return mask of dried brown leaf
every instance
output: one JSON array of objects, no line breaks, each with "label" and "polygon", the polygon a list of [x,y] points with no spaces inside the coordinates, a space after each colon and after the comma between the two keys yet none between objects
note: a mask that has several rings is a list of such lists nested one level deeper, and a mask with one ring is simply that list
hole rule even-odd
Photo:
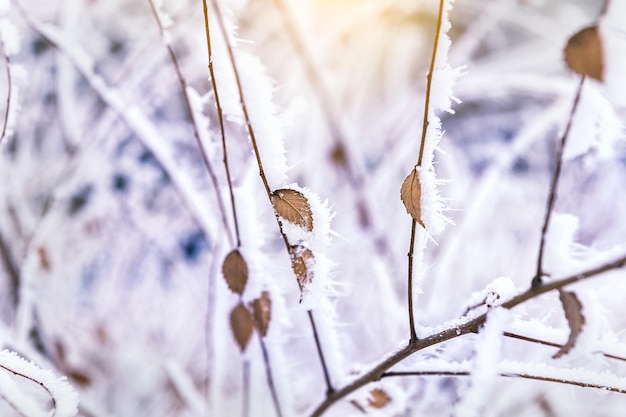
[{"label": "dried brown leaf", "polygon": [[250,311],[240,302],[231,312],[230,319],[231,329],[236,341],[242,352],[245,350],[254,329],[254,319]]},{"label": "dried brown leaf", "polygon": [[370,395],[368,399],[368,404],[372,407],[380,409],[386,406],[391,400],[387,393],[381,389],[377,388],[370,391]]},{"label": "dried brown leaf", "polygon": [[234,292],[241,295],[245,289],[248,278],[248,268],[244,258],[236,248],[228,254],[225,259],[222,268],[223,274],[229,288]]},{"label": "dried brown leaf", "polygon": [[271,200],[276,214],[289,222],[302,227],[309,231],[313,231],[313,215],[308,200],[301,192],[290,189],[279,189],[271,193]]},{"label": "dried brown leaf", "polygon": [[252,301],[251,305],[253,312],[255,325],[262,337],[267,336],[266,335],[271,318],[271,300],[267,291],[263,291],[260,297]]},{"label": "dried brown leaf", "polygon": [[569,38],[568,42],[564,50],[564,58],[566,63],[570,69],[579,74],[588,76],[601,81],[603,80],[604,70],[603,45],[597,26],[590,26],[581,30]]},{"label": "dried brown leaf", "polygon": [[409,175],[405,179],[401,187],[401,199],[405,206],[407,213],[410,214],[415,221],[425,228],[425,226],[421,218],[421,194],[422,196],[421,184],[418,171],[414,168]]},{"label": "dried brown leaf", "polygon": [[290,255],[292,267],[300,285],[301,289],[313,280],[313,272],[310,267],[314,260],[314,255],[311,250],[301,245],[295,245],[290,247]]},{"label": "dried brown leaf", "polygon": [[91,378],[87,373],[77,370],[67,370],[63,372],[67,375],[66,376],[68,377],[75,383],[83,387],[85,387],[91,384]]},{"label": "dried brown leaf", "polygon": [[37,251],[39,256],[39,260],[41,268],[47,272],[51,270],[51,265],[49,256],[47,251],[45,247],[41,246],[42,247],[39,247]]},{"label": "dried brown leaf", "polygon": [[347,159],[345,149],[343,145],[339,144],[337,144],[333,149],[331,153],[331,158],[334,163],[338,165],[343,167],[347,166]]},{"label": "dried brown leaf", "polygon": [[570,332],[567,343],[552,357],[554,358],[558,358],[567,353],[573,348],[581,332],[582,328],[585,323],[585,319],[582,310],[582,304],[574,292],[568,292],[561,290],[559,293],[559,297],[563,307],[570,330]]}]

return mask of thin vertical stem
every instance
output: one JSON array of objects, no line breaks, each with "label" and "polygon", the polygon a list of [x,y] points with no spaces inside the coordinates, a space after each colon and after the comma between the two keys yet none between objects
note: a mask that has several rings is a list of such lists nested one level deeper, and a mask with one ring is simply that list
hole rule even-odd
[{"label": "thin vertical stem", "polygon": [[322,367],[327,388],[327,393],[326,391],[327,398],[335,392],[335,390],[331,383],[329,372],[326,364],[321,346],[317,329],[314,319],[312,311],[308,310],[307,313],[309,318],[310,324],[313,330],[314,337],[318,355]]},{"label": "thin vertical stem", "polygon": [[[222,217],[222,221],[227,232],[230,230],[226,216],[226,209],[219,188],[218,181],[208,156],[209,154],[200,136],[198,124],[187,89],[187,84],[175,53],[170,42],[166,42],[166,48],[176,73],[182,92],[186,109],[190,117],[192,124],[195,139],[200,149],[202,158],[215,191],[217,201]],[[165,37],[165,30],[159,12],[156,7],[153,0],[148,0],[152,12],[154,16],[162,36]],[[236,238],[239,246],[239,233],[232,192],[230,177],[227,176],[231,195]],[[229,239],[233,237],[228,233]]]},{"label": "thin vertical stem", "polygon": [[[427,134],[429,123],[430,100],[432,84],[432,79],[434,70],[443,18],[443,9],[445,0],[440,0],[438,15],[432,53],[427,79],[422,130],[419,155],[415,168],[422,166]],[[414,252],[417,224],[416,220],[412,218],[412,224],[410,238],[410,246],[408,254],[408,287],[407,291],[408,295],[408,309],[410,333],[410,343],[415,343],[417,339],[414,320],[413,291],[413,264]]]},{"label": "thin vertical stem", "polygon": [[8,127],[10,114],[10,110],[12,103],[13,87],[11,67],[11,59],[5,52],[3,55],[4,57],[6,70],[7,82],[7,91],[6,108],[4,118],[4,122],[2,132],[0,136],[0,145],[6,136]]},{"label": "thin vertical stem", "polygon": [[250,403],[250,364],[248,360],[244,360],[243,365],[243,382],[242,380],[243,385],[242,402],[242,417],[250,417],[249,407]]},{"label": "thin vertical stem", "polygon": [[550,221],[557,195],[557,191],[561,172],[564,149],[565,148],[574,116],[579,103],[585,78],[586,77],[582,76],[579,83],[576,94],[569,116],[566,127],[557,148],[556,163],[556,167],[551,182],[542,230],[538,256],[536,273],[532,281],[531,286],[536,288],[542,285],[542,278],[544,274],[543,269],[543,259],[545,248],[545,241]]},{"label": "thin vertical stem", "polygon": [[228,160],[227,148],[224,123],[223,110],[221,104],[220,97],[217,85],[213,61],[213,55],[211,39],[209,30],[208,11],[206,0],[203,3],[203,8],[205,23],[205,33],[207,45],[208,61],[208,66],[212,88],[214,93],[221,138],[223,154],[223,162],[228,183],[232,210],[235,227],[237,242],[237,247],[241,247],[241,242],[239,230],[238,220],[236,212],[236,207],[231,178],[230,167]]},{"label": "thin vertical stem", "polygon": [[422,132],[420,148],[417,166],[422,166],[428,126],[429,126],[429,112],[433,73],[435,68],[435,63],[442,24],[443,16],[443,9],[445,0],[440,0],[436,30],[430,64],[429,71],[427,75],[427,81],[424,111]]},{"label": "thin vertical stem", "polygon": [[267,380],[269,389],[271,394],[274,405],[275,410],[278,417],[282,417],[282,413],[276,389],[273,379],[271,366],[266,346],[263,337],[259,334],[259,339],[266,371]]},{"label": "thin vertical stem", "polygon": [[410,246],[408,254],[408,286],[407,290],[408,296],[408,313],[409,317],[410,339],[411,344],[417,342],[417,336],[415,326],[414,318],[413,295],[413,270],[414,252],[416,229],[417,223],[415,219],[412,219],[411,238],[410,242]]}]

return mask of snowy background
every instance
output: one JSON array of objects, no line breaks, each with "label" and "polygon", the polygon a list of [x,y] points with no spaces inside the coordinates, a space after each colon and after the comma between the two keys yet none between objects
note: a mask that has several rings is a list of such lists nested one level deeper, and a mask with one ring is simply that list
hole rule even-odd
[{"label": "snowy background", "polygon": [[[246,95],[272,189],[298,184],[311,201],[315,231],[309,235],[290,230],[290,239],[301,239],[315,251],[317,263],[311,289],[302,298],[253,155],[223,39],[214,20],[211,26],[233,186],[243,253],[251,273],[242,297],[229,291],[221,273],[223,259],[236,243],[215,102],[210,81],[202,1],[153,1],[165,31],[161,31],[149,0],[0,0],[0,45],[5,58],[0,74],[0,116],[11,96],[7,129],[0,145],[0,345],[62,376],[80,393],[79,416],[275,416],[258,335],[254,334],[242,355],[233,335],[228,316],[241,299],[245,304],[269,291],[273,312],[265,342],[283,416],[305,416],[323,400],[326,389],[306,310],[312,306],[332,381],[338,388],[407,341],[406,273],[411,221],[400,199],[400,186],[418,158],[426,84],[438,8],[435,0],[234,0],[218,2],[231,30]],[[415,315],[421,333],[459,316],[485,296],[477,293],[498,277],[508,277],[520,292],[528,287],[535,272],[540,235],[559,136],[565,127],[579,80],[563,63],[563,48],[572,34],[598,20],[604,1],[456,0],[450,14],[452,47],[447,59],[457,75],[451,112],[437,111],[445,132],[433,159],[448,225],[438,236],[422,237],[426,254],[417,257]],[[582,301],[586,324],[574,350],[555,360],[556,348],[500,336],[504,330],[564,345],[570,332],[556,293],[546,294],[507,314],[493,314],[483,333],[461,337],[412,356],[395,370],[471,371],[472,375],[389,378],[359,391],[328,410],[328,416],[367,415],[622,416],[626,395],[533,380],[498,377],[521,368],[626,388],[624,361],[604,354],[626,358],[625,272],[617,270],[571,288]],[[550,278],[560,277],[625,251],[626,209],[625,83],[608,71],[605,84],[591,79],[585,83],[566,154],[544,266]],[[621,0],[601,23],[613,37],[604,47],[605,57],[626,56],[626,36],[619,26]],[[0,415],[17,415],[6,384],[0,382]],[[367,403],[371,388],[383,389],[391,401],[380,409]],[[219,188],[211,180],[194,133],[194,120]],[[168,52],[170,44],[189,89],[183,90]],[[42,393],[21,382],[20,389],[41,402]],[[186,106],[185,90],[192,100],[193,119]],[[10,83],[3,71],[10,61]]]}]

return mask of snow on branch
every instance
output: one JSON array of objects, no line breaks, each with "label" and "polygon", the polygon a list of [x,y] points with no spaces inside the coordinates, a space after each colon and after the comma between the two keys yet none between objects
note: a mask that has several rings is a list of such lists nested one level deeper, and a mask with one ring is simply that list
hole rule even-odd
[{"label": "snow on branch", "polygon": [[15,380],[11,378],[9,374],[35,383],[45,390],[52,404],[52,417],[68,417],[76,415],[78,404],[78,395],[64,377],[59,378],[50,371],[42,369],[33,363],[27,361],[9,350],[2,350],[0,354],[0,394],[4,400],[22,416],[29,417],[45,417],[50,415],[48,410],[41,410],[34,398],[24,393]]}]

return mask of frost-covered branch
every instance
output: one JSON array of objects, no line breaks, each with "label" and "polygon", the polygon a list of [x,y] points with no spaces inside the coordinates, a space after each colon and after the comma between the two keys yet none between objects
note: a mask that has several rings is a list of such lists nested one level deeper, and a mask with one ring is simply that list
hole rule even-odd
[{"label": "frost-covered branch", "polygon": [[18,90],[16,85],[14,65],[12,62],[11,57],[18,53],[20,48],[20,41],[17,29],[13,23],[6,18],[0,19],[0,47],[4,59],[7,82],[7,89],[6,106],[2,130],[0,137],[0,144],[8,137],[12,135],[16,117],[16,113],[19,108],[18,97]]},{"label": "frost-covered branch", "polygon": [[[448,325],[444,325],[444,329],[409,344],[388,356],[375,366],[350,383],[339,389],[326,399],[311,413],[310,417],[319,417],[329,408],[338,401],[362,387],[378,380],[391,368],[417,352],[434,345],[472,333],[477,333],[479,329],[487,321],[487,312],[473,318],[463,318]],[[597,267],[588,269],[577,274],[550,282],[537,288],[533,287],[505,302],[501,306],[508,309],[513,308],[550,291],[557,290],[569,285],[591,278],[626,265],[626,254],[617,259]]]},{"label": "frost-covered branch", "polygon": [[[49,371],[41,369],[31,362],[26,361],[13,352],[3,350],[0,354],[0,369],[39,385],[47,394],[52,404],[52,417],[69,417],[76,414],[78,403],[78,395],[70,385],[62,378],[58,378]],[[10,401],[12,407],[22,415],[31,417],[36,416],[44,416],[48,413],[42,410],[36,405],[36,401],[22,393],[19,387],[4,373],[0,371],[0,392],[3,397]]]},{"label": "frost-covered branch", "polygon": [[[512,332],[504,332],[504,336],[515,339],[521,340],[538,344],[557,348],[562,349],[565,345],[551,341],[519,334]],[[619,356],[611,353],[603,352],[599,352],[605,357],[621,361],[626,361],[626,357]]]},{"label": "frost-covered branch", "polygon": [[[501,361],[497,367],[500,376],[507,377],[529,379],[575,386],[586,388],[594,388],[617,393],[626,394],[626,378],[621,378],[610,372],[594,372],[578,368],[559,368],[547,365],[527,362],[507,361]],[[452,364],[433,364],[425,363],[428,370],[402,371],[385,372],[380,378],[416,376],[471,376],[472,372],[468,363]]]}]

